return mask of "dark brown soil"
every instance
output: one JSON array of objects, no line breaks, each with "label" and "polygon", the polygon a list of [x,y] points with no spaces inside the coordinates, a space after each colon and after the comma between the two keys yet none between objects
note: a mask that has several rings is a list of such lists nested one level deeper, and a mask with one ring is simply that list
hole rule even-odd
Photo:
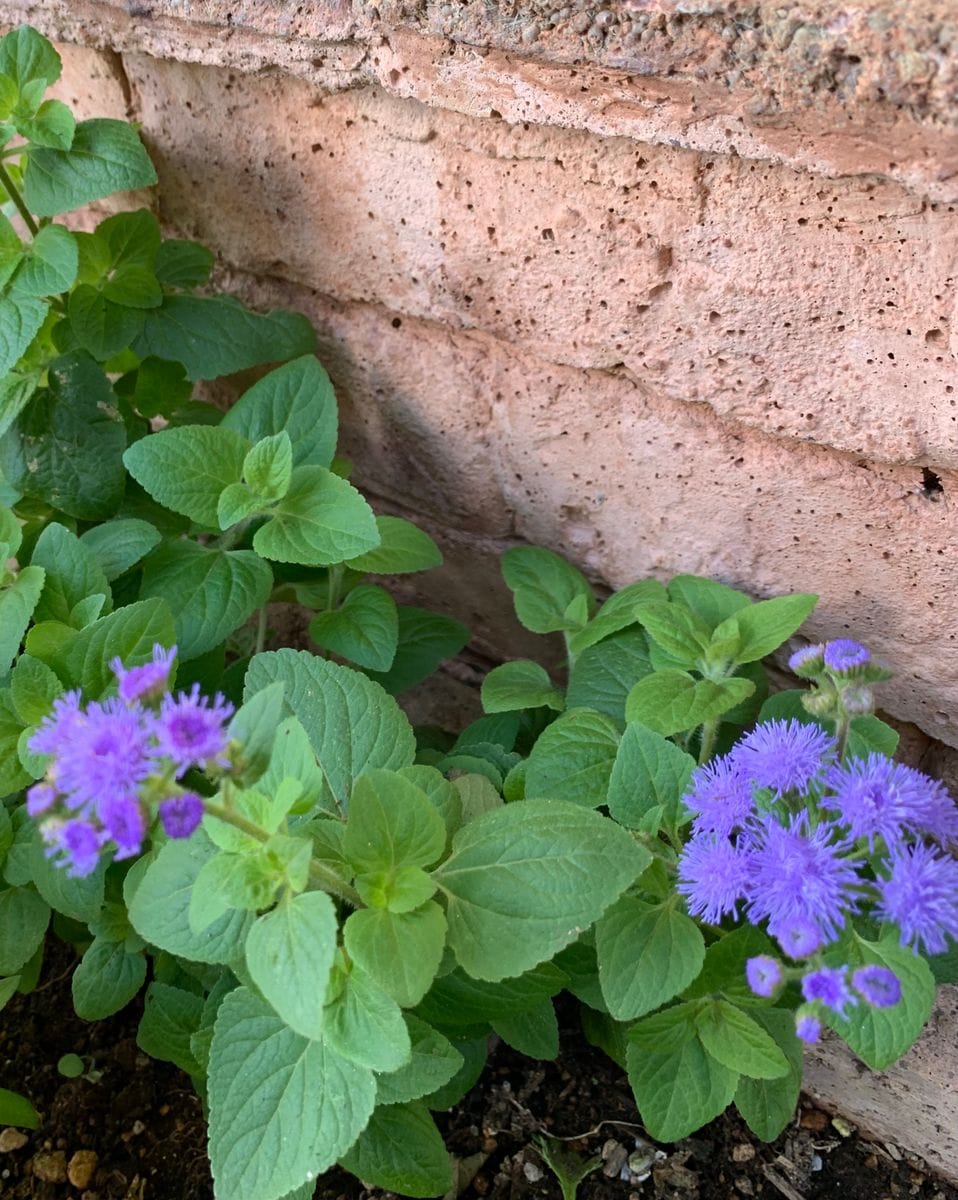
[{"label": "dark brown soil", "polygon": [[[693,1137],[672,1146],[655,1146],[644,1137],[625,1077],[605,1056],[589,1048],[575,1029],[571,1008],[566,1015],[562,1055],[556,1063],[536,1063],[498,1045],[479,1085],[461,1105],[438,1118],[457,1163],[463,1200],[561,1200],[560,1186],[536,1147],[539,1140],[582,1165],[595,1158],[597,1168],[579,1185],[579,1200],[723,1200],[757,1196],[770,1200],[885,1200],[910,1196],[922,1200],[958,1200],[958,1190],[933,1178],[920,1161],[893,1147],[869,1143],[843,1123],[805,1107],[792,1126],[774,1145],[759,1144],[733,1115],[724,1116]],[[187,1077],[172,1066],[146,1058],[134,1043],[140,1008],[136,1002],[109,1021],[89,1024],[73,1016],[69,980],[72,963],[65,949],[52,953],[39,988],[32,996],[14,998],[4,1011],[0,1033],[0,1084],[27,1093],[43,1116],[37,1132],[0,1131],[0,1199],[209,1200],[212,1192],[206,1157],[203,1112]],[[320,1181],[316,1195],[323,1200],[371,1200],[375,1195],[347,1174],[334,1170]],[[82,1056],[86,1075],[67,1080],[56,1071],[59,1058],[68,1052]]]}]

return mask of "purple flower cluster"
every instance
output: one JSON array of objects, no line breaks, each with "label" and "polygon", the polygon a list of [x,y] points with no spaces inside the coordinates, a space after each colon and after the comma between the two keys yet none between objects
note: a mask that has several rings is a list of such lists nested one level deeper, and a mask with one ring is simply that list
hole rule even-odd
[{"label": "purple flower cluster", "polygon": [[110,664],[117,679],[117,698],[82,704],[79,692],[69,692],[54,703],[53,710],[28,742],[30,751],[53,759],[44,779],[27,792],[27,813],[42,820],[40,828],[50,854],[58,856],[73,876],[86,876],[95,869],[102,849],[112,843],[116,859],[131,857],[141,851],[151,818],[151,803],[156,803],[160,820],[168,837],[189,837],[203,817],[202,798],[175,783],[191,767],[229,766],[226,722],[234,710],[220,695],[211,700],[200,695],[198,685],[174,697],[166,692],[176,651],[155,646],[150,663],[126,669],[118,658]]},{"label": "purple flower cluster", "polygon": [[[934,954],[945,950],[948,938],[958,939],[958,863],[947,851],[958,843],[958,810],[944,787],[920,772],[876,754],[839,765],[835,740],[818,725],[791,720],[760,724],[725,755],[695,770],[685,802],[693,814],[692,836],[680,856],[678,890],[685,898],[690,913],[713,925],[744,913],[753,924],[764,924],[789,959],[808,959],[840,936],[850,915],[866,910],[898,926],[902,944]],[[861,646],[832,643],[814,649],[833,662],[864,663]]]}]

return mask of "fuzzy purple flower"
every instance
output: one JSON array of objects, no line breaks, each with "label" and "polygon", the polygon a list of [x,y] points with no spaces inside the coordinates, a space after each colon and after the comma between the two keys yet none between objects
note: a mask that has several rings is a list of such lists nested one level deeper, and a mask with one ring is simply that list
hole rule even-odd
[{"label": "fuzzy purple flower", "polygon": [[707,924],[717,924],[724,916],[734,913],[745,892],[749,874],[748,856],[725,838],[713,834],[694,836],[684,847],[679,863],[677,891],[686,897],[688,910],[694,916],[700,916]]},{"label": "fuzzy purple flower", "polygon": [[765,998],[771,998],[782,984],[784,977],[783,971],[780,963],[770,956],[766,955],[760,955],[749,958],[746,962],[746,978],[749,988],[755,995]]},{"label": "fuzzy purple flower", "polygon": [[869,964],[858,968],[853,974],[851,981],[854,989],[871,1005],[877,1008],[885,1008],[895,1006],[901,999],[901,984],[897,975],[889,969],[875,964]]},{"label": "fuzzy purple flower", "polygon": [[820,644],[810,644],[799,649],[789,657],[788,666],[791,671],[803,677],[812,677],[820,672],[824,665],[824,646]]},{"label": "fuzzy purple flower", "polygon": [[920,946],[930,955],[942,953],[947,949],[947,938],[958,939],[958,861],[920,843],[892,854],[889,863],[889,877],[878,881],[880,896],[877,915],[899,926],[901,944],[910,946],[917,952]]},{"label": "fuzzy purple flower", "polygon": [[151,661],[145,664],[129,668],[125,667],[119,657],[112,659],[110,666],[118,681],[118,694],[121,700],[130,705],[138,700],[157,698],[164,694],[168,686],[170,673],[176,656],[176,647],[168,650],[156,643],[153,648]]},{"label": "fuzzy purple flower", "polygon": [[799,1012],[796,1016],[796,1036],[803,1042],[809,1044],[817,1043],[821,1039],[822,1027],[821,1021],[811,1014]]},{"label": "fuzzy purple flower", "polygon": [[26,794],[26,802],[27,812],[30,817],[35,818],[50,810],[58,800],[58,794],[55,788],[46,782],[39,782],[30,787]]},{"label": "fuzzy purple flower", "polygon": [[685,803],[695,815],[693,828],[696,833],[710,832],[728,836],[738,827],[742,826],[754,808],[752,788],[737,764],[726,755],[697,768],[691,776],[691,790],[684,798]]},{"label": "fuzzy purple flower", "polygon": [[826,666],[831,670],[837,673],[845,673],[856,668],[867,665],[871,660],[871,655],[867,648],[861,644],[851,639],[837,639],[826,643],[824,650],[824,658]]},{"label": "fuzzy purple flower", "polygon": [[794,720],[776,720],[759,725],[735,746],[729,757],[745,776],[757,786],[781,793],[793,790],[803,791],[833,759],[836,749],[836,741],[816,724],[807,724]]},{"label": "fuzzy purple flower", "polygon": [[802,979],[801,986],[802,993],[806,1001],[813,1002],[818,1001],[835,1012],[840,1017],[844,1017],[848,1006],[858,1003],[847,984],[847,966],[837,968],[821,967],[806,974]]},{"label": "fuzzy purple flower", "polygon": [[115,699],[102,704],[94,702],[72,724],[69,737],[64,739],[56,755],[55,780],[58,790],[66,794],[67,806],[75,810],[99,804],[102,798],[115,796],[132,799],[152,768],[149,755],[149,733],[141,710],[128,708]]},{"label": "fuzzy purple flower", "polygon": [[180,839],[189,837],[201,822],[204,812],[202,799],[196,793],[186,792],[161,802],[158,810],[163,829],[169,838]]},{"label": "fuzzy purple flower", "polygon": [[115,858],[119,860],[134,856],[140,852],[147,832],[147,824],[140,801],[127,796],[112,795],[104,798],[99,804],[97,814],[103,826],[104,832],[115,844],[117,848]]},{"label": "fuzzy purple flower", "polygon": [[60,858],[67,865],[67,873],[74,877],[86,877],[96,869],[102,845],[102,835],[90,822],[78,819],[63,821],[54,819],[41,827],[41,833],[48,843],[47,856]]},{"label": "fuzzy purple flower", "polygon": [[64,744],[68,743],[73,733],[83,720],[80,708],[82,694],[78,691],[71,691],[54,700],[52,711],[44,720],[28,742],[28,749],[33,753],[39,755],[56,755]]},{"label": "fuzzy purple flower", "polygon": [[831,794],[822,798],[823,807],[835,811],[853,839],[865,838],[872,849],[880,837],[889,848],[898,845],[906,834],[927,834],[943,842],[958,840],[958,811],[943,786],[914,769],[874,753],[828,771],[825,782]]},{"label": "fuzzy purple flower", "polygon": [[807,918],[793,917],[777,923],[770,930],[785,954],[792,959],[802,959],[814,954],[822,947],[823,941],[821,930],[816,922]]},{"label": "fuzzy purple flower", "polygon": [[811,831],[807,811],[792,817],[788,825],[783,825],[770,813],[757,825],[751,849],[748,888],[748,913],[754,923],[767,919],[774,935],[794,921],[816,926],[827,941],[834,940],[845,923],[846,915],[857,907],[859,881],[856,863],[842,856],[847,844],[835,840],[836,828],[826,822]]},{"label": "fuzzy purple flower", "polygon": [[213,699],[200,695],[199,683],[194,683],[190,693],[179,693],[175,698],[169,695],[164,698],[154,726],[157,747],[154,753],[157,757],[170,758],[177,766],[177,778],[193,765],[204,768],[212,764],[229,766],[225,753],[229,742],[225,723],[235,710],[219,693]]}]

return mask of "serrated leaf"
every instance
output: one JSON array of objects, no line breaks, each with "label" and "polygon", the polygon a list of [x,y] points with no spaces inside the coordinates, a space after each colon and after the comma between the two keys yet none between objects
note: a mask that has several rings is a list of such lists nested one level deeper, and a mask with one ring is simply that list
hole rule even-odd
[{"label": "serrated leaf", "polygon": [[535,1006],[522,1012],[497,1018],[492,1023],[494,1032],[512,1048],[529,1057],[539,1060],[551,1061],[558,1057],[560,1046],[559,1029],[554,1007],[551,999],[543,999]]},{"label": "serrated leaf", "polygon": [[38,377],[32,374],[25,376],[10,372],[0,381],[0,439],[5,434],[32,398],[37,389]]},{"label": "serrated leaf", "polygon": [[22,261],[12,280],[11,289],[14,298],[21,296],[44,298],[69,290],[76,279],[78,267],[78,250],[74,235],[63,226],[52,224],[40,229],[31,242],[26,245]]},{"label": "serrated leaf", "polygon": [[245,949],[246,963],[253,981],[276,1012],[295,1032],[307,1038],[320,1039],[323,1033],[323,1008],[329,974],[335,956],[338,925],[334,904],[326,893],[315,891],[284,898],[275,909],[257,918],[247,936]]},{"label": "serrated leaf", "polygon": [[517,547],[503,554],[501,562],[503,577],[513,593],[517,616],[522,624],[532,632],[543,633],[578,629],[584,622],[571,619],[567,614],[570,605],[581,595],[587,602],[586,615],[594,602],[594,596],[590,585],[580,571],[554,552],[540,547]]},{"label": "serrated leaf", "polygon": [[442,662],[454,656],[468,643],[470,635],[468,628],[456,619],[416,607],[399,605],[397,609],[398,617],[398,643],[393,663],[388,672],[366,672],[389,693],[395,695],[407,690],[432,674]]},{"label": "serrated leaf", "polygon": [[211,548],[186,539],[164,543],[145,561],[140,595],[143,599],[158,598],[166,602],[175,614],[178,657],[184,662],[206,653],[246,622],[269,598],[273,580],[269,566],[252,551],[225,551]]},{"label": "serrated leaf", "polygon": [[55,99],[50,99],[41,103],[33,117],[19,117],[16,121],[18,132],[36,146],[43,146],[61,150],[70,150],[75,135],[76,121],[70,109],[62,102]]},{"label": "serrated leaf", "polygon": [[748,958],[763,955],[776,956],[777,950],[765,933],[755,926],[744,925],[727,933],[708,947],[702,971],[684,993],[686,997],[693,998],[720,995],[735,1002],[739,1006],[767,1007],[767,1002],[757,997],[751,991],[746,980],[746,963]]},{"label": "serrated leaf", "polygon": [[271,502],[284,497],[290,485],[293,466],[293,452],[290,438],[286,429],[256,441],[247,454],[243,464],[243,477],[251,488]]},{"label": "serrated leaf", "polygon": [[485,813],[462,828],[453,839],[453,854],[433,876],[446,894],[450,944],[463,968],[478,978],[497,980],[520,974],[555,954],[591,925],[652,860],[625,831],[597,813],[566,802],[547,800],[527,800]]},{"label": "serrated leaf", "polygon": [[727,1000],[713,999],[699,1015],[696,1024],[699,1039],[709,1056],[734,1072],[752,1078],[775,1079],[788,1075],[789,1066],[784,1054],[767,1032],[747,1014]]},{"label": "serrated leaf", "polygon": [[202,285],[207,281],[215,261],[213,253],[206,247],[196,242],[180,239],[165,239],[158,248],[155,263],[156,276],[162,285],[172,288],[191,289]]},{"label": "serrated leaf", "polygon": [[49,303],[26,295],[13,296],[0,296],[0,374],[4,375],[11,370],[26,351],[43,324],[49,310]]},{"label": "serrated leaf", "polygon": [[32,957],[43,941],[50,914],[49,906],[34,890],[23,887],[11,887],[0,891],[0,975],[10,975],[19,971]]},{"label": "serrated leaf", "polygon": [[392,516],[377,516],[376,523],[380,536],[380,545],[348,561],[350,569],[364,573],[393,575],[416,572],[441,565],[442,555],[433,539],[416,525],[405,519]]},{"label": "serrated leaf", "polygon": [[784,1054],[788,1064],[788,1072],[785,1076],[772,1080],[740,1078],[735,1095],[735,1105],[753,1133],[764,1141],[774,1141],[794,1118],[800,1094],[803,1064],[802,1046],[795,1034],[794,1016],[791,1012],[773,1008],[759,1008],[751,1015],[775,1041]]},{"label": "serrated leaf", "polygon": [[119,518],[93,526],[80,537],[80,543],[92,552],[107,579],[110,583],[135,565],[157,546],[162,536],[155,526],[146,521],[133,518]]},{"label": "serrated leaf", "polygon": [[242,436],[222,427],[200,426],[183,426],[164,430],[140,439],[127,449],[122,459],[130,473],[156,501],[210,529],[218,529],[217,504],[220,494],[226,486],[240,480],[248,444]]},{"label": "serrated leaf", "polygon": [[710,631],[737,612],[751,604],[749,596],[717,581],[693,575],[676,575],[670,581],[667,588],[670,600],[680,603],[702,620]]},{"label": "serrated leaf", "polygon": [[195,993],[154,980],[147,989],[144,1000],[144,1012],[137,1031],[137,1045],[153,1058],[173,1063],[189,1074],[200,1075],[200,1069],[192,1053],[190,1042],[192,1035],[199,1027],[203,1008],[203,998]]},{"label": "serrated leaf", "polygon": [[31,564],[43,568],[45,575],[44,589],[34,615],[34,621],[56,620],[68,624],[74,607],[88,597],[98,594],[106,596],[106,612],[112,607],[112,594],[105,575],[91,550],[61,524],[53,522],[46,526],[37,541],[31,557]]},{"label": "serrated leaf", "polygon": [[132,347],[142,359],[151,355],[183,363],[190,380],[212,379],[264,363],[279,361],[312,351],[315,341],[314,329],[302,315],[279,310],[264,314],[251,312],[232,298],[224,296],[203,297],[188,295],[167,295],[159,307],[146,312],[142,330]]},{"label": "serrated leaf", "polygon": [[431,1093],[448,1083],[464,1065],[464,1057],[445,1036],[412,1014],[406,1013],[404,1017],[411,1039],[411,1057],[409,1062],[395,1072],[378,1076],[377,1084],[377,1104],[396,1104],[418,1099]]},{"label": "serrated leaf", "polygon": [[384,909],[359,909],[350,915],[344,924],[344,943],[349,954],[384,991],[402,1007],[412,1007],[420,1002],[434,980],[442,958],[446,935],[446,920],[438,905],[431,901],[413,912],[397,913]]},{"label": "serrated leaf", "polygon": [[703,620],[683,604],[670,601],[649,603],[639,609],[637,616],[651,640],[677,663],[687,667],[694,667],[702,657],[709,641],[711,631]]},{"label": "serrated leaf", "polygon": [[372,511],[359,492],[346,481],[324,468],[316,466],[300,466],[294,470],[289,491],[273,510],[271,519],[258,529],[253,540],[254,549],[264,557],[279,561],[318,566],[342,562],[376,546],[380,537]]},{"label": "serrated leaf", "polygon": [[159,644],[169,648],[175,644],[175,628],[168,604],[159,599],[149,599],[127,605],[87,626],[72,638],[62,657],[63,668],[71,684],[80,687],[87,698],[98,698],[115,679],[108,663],[118,656],[126,667],[142,665],[151,660],[154,645]]},{"label": "serrated leaf", "polygon": [[618,821],[630,828],[638,829],[651,808],[660,804],[670,824],[679,823],[684,815],[682,798],[686,793],[696,761],[672,742],[640,723],[629,723],[622,737],[610,777],[607,797],[610,814]]},{"label": "serrated leaf", "polygon": [[473,1028],[503,1017],[535,1008],[541,1000],[557,995],[569,982],[568,976],[552,962],[543,962],[520,976],[492,982],[471,977],[458,967],[438,977],[417,1010],[418,1015],[433,1024],[446,1028]]},{"label": "serrated leaf", "polygon": [[10,676],[10,699],[15,713],[25,726],[38,725],[49,713],[56,698],[63,690],[62,683],[52,670],[39,660],[27,654],[21,654]]},{"label": "serrated leaf", "polygon": [[310,622],[309,629],[310,637],[319,645],[363,667],[376,671],[388,671],[394,661],[398,640],[399,628],[397,608],[394,599],[383,589],[374,585],[360,585],[351,591],[338,609],[317,613]]},{"label": "serrated leaf", "polygon": [[323,1041],[310,1041],[292,1032],[262,999],[243,986],[225,996],[216,1018],[209,1062],[210,1159],[218,1196],[278,1200],[295,1187],[328,1169],[352,1145],[368,1121],[376,1102],[374,1074],[337,1054]]},{"label": "serrated leaf", "polygon": [[335,452],[338,435],[338,421],[335,394],[329,376],[314,355],[306,354],[273,370],[244,393],[223,419],[222,425],[241,434],[253,443],[281,432],[287,432],[293,449],[294,466],[309,465],[329,468]]},{"label": "serrated leaf", "polygon": [[454,1185],[449,1155],[432,1118],[424,1105],[416,1103],[402,1105],[385,1105],[378,1107],[354,1147],[340,1160],[340,1164],[369,1185],[389,1189],[409,1197],[428,1197],[444,1195]]},{"label": "serrated leaf", "polygon": [[340,991],[327,1005],[324,1014],[324,1040],[336,1051],[351,1061],[379,1072],[392,1072],[410,1060],[411,1046],[408,1031],[398,1004],[355,962],[346,976]]},{"label": "serrated leaf", "polygon": [[146,961],[143,953],[128,953],[122,944],[97,937],[87,948],[73,975],[71,983],[74,1008],[80,1018],[88,1021],[101,1020],[121,1010],[140,990],[146,978]]},{"label": "serrated leaf", "polygon": [[355,781],[350,799],[344,846],[348,858],[357,872],[391,871],[401,866],[430,866],[441,856],[445,845],[445,827],[439,814],[422,791],[416,785],[395,772],[372,768],[362,773]]},{"label": "serrated leaf", "polygon": [[518,660],[500,665],[488,673],[482,683],[481,700],[484,712],[490,714],[520,710],[526,708],[547,707],[561,712],[564,706],[563,693],[553,685],[545,669],[539,664],[529,660]]},{"label": "serrated leaf", "polygon": [[666,599],[664,585],[653,579],[639,581],[616,592],[603,604],[598,613],[585,627],[572,634],[569,639],[569,651],[574,656],[578,656],[582,651],[612,635],[637,623],[637,611],[640,606]]},{"label": "serrated leaf", "polygon": [[116,303],[109,299],[97,288],[81,282],[70,294],[68,304],[69,329],[76,344],[101,362],[126,349],[141,329],[144,319],[141,312]]},{"label": "serrated leaf", "polygon": [[626,704],[626,721],[642,723],[663,737],[693,729],[707,720],[712,720],[735,707],[754,692],[755,686],[751,681],[739,678],[728,678],[718,681],[695,679],[686,672],[673,669],[656,671],[640,680],[629,693]]},{"label": "serrated leaf", "polygon": [[28,566],[21,570],[12,584],[0,591],[0,680],[6,676],[19,649],[43,590],[45,578],[44,570],[38,566]]},{"label": "serrated leaf", "polygon": [[23,181],[25,201],[32,212],[38,217],[51,217],[77,208],[117,192],[153,185],[158,181],[152,164],[134,128],[123,121],[99,118],[80,122],[76,126],[70,150],[38,148],[29,155]]},{"label": "serrated leaf", "polygon": [[278,679],[286,684],[285,703],[287,710],[298,717],[309,735],[333,803],[345,812],[354,780],[365,771],[378,766],[392,771],[412,764],[416,744],[410,724],[397,705],[381,688],[356,671],[318,658],[304,651],[283,650],[258,655],[250,662],[245,685],[247,698]]},{"label": "serrated leaf", "polygon": [[628,1073],[644,1127],[658,1141],[671,1142],[687,1136],[723,1112],[735,1095],[738,1076],[709,1056],[698,1039],[692,1039],[672,1052],[655,1052],[630,1044],[627,1053]]},{"label": "serrated leaf", "polygon": [[541,797],[569,801],[588,808],[596,808],[605,803],[609,781],[619,744],[619,731],[609,716],[586,709],[573,709],[563,714],[540,735],[528,758],[525,779],[525,798]]},{"label": "serrated leaf", "polygon": [[572,666],[566,697],[567,708],[589,708],[606,714],[619,721],[624,720],[626,698],[632,687],[652,670],[645,634],[639,630],[627,630],[604,639],[581,652]]},{"label": "serrated leaf", "polygon": [[0,72],[13,80],[20,90],[31,82],[40,81],[47,87],[58,81],[61,74],[61,60],[53,45],[35,29],[27,25],[22,25],[7,33],[0,41]]},{"label": "serrated leaf", "polygon": [[[741,642],[734,659],[740,664],[759,660],[774,651],[796,632],[815,607],[818,597],[812,594],[796,594],[759,602],[740,609],[728,620],[736,622]],[[715,638],[721,638],[724,623],[715,630]]]},{"label": "serrated leaf", "polygon": [[705,944],[701,932],[693,921],[670,904],[653,906],[630,895],[619,899],[600,919],[596,928],[596,944],[599,978],[603,996],[613,1017],[623,1021],[643,1016],[675,997],[696,978],[704,962]]}]

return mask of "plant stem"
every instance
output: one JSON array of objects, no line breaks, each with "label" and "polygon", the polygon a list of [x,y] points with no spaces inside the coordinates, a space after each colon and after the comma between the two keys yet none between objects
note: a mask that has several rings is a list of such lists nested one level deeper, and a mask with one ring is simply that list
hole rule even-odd
[{"label": "plant stem", "polygon": [[[319,889],[331,893],[355,908],[361,905],[359,894],[348,884],[343,881],[336,873],[316,862],[311,860],[309,868],[309,880]],[[234,827],[261,843],[270,841],[271,834],[233,809],[209,799],[204,799],[204,809],[210,815]]]},{"label": "plant stem", "polygon": [[229,550],[238,542],[245,532],[250,523],[251,518],[246,518],[229,527],[214,543],[216,548],[222,550]]},{"label": "plant stem", "polygon": [[5,167],[0,162],[0,183],[17,209],[32,236],[36,236],[39,231],[39,227],[26,205],[19,191]]},{"label": "plant stem", "polygon": [[254,654],[260,654],[264,649],[267,631],[267,607],[265,604],[259,609],[257,624],[257,629]]},{"label": "plant stem", "polygon": [[846,717],[836,720],[836,736],[838,747],[838,759],[839,763],[843,763],[846,756],[847,746],[847,742],[850,730],[850,720]]},{"label": "plant stem", "polygon": [[337,608],[339,601],[339,593],[343,575],[343,564],[334,564],[327,568],[327,597],[326,612],[332,612]]},{"label": "plant stem", "polygon": [[698,761],[701,764],[705,763],[711,756],[713,752],[719,724],[717,719],[713,719],[703,723],[701,737],[700,749]]}]

